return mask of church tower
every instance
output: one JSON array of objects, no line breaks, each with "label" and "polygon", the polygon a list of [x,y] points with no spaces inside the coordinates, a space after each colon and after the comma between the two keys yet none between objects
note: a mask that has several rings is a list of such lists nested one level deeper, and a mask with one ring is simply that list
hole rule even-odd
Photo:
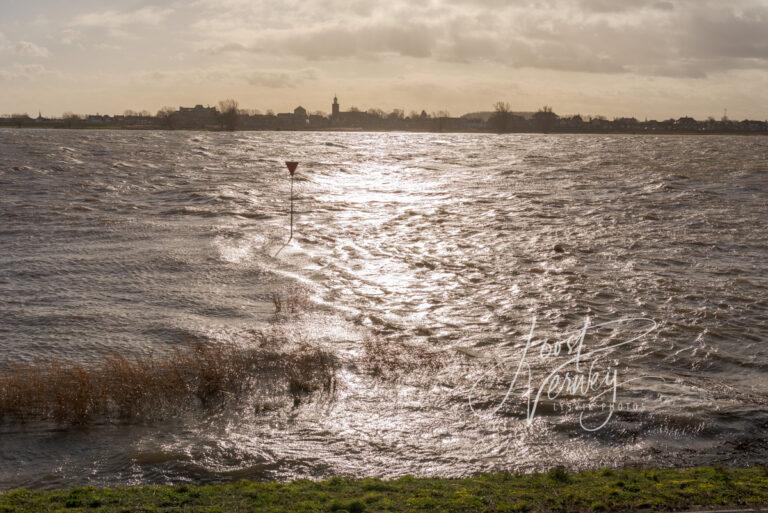
[{"label": "church tower", "polygon": [[332,119],[337,119],[339,116],[340,111],[340,107],[338,101],[338,97],[334,96],[332,107],[332,116],[331,114]]}]

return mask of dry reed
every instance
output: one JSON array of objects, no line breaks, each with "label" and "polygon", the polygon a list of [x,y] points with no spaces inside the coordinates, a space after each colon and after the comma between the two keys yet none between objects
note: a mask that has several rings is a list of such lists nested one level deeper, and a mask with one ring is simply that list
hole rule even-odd
[{"label": "dry reed", "polygon": [[69,360],[51,360],[12,366],[0,372],[0,419],[7,421],[52,421],[62,424],[84,424],[100,418],[130,419],[161,416],[170,412],[197,407],[214,407],[249,390],[269,388],[292,399],[297,406],[303,396],[316,392],[334,392],[338,360],[325,350],[305,344],[289,344],[286,340],[276,339],[264,334],[257,334],[257,346],[245,347],[228,344],[195,344],[190,348],[159,356],[127,357],[115,354],[107,356],[95,364],[87,365]]},{"label": "dry reed", "polygon": [[306,289],[299,287],[295,287],[285,291],[284,293],[272,293],[271,298],[277,316],[295,314],[311,309],[312,305],[310,295]]},{"label": "dry reed", "polygon": [[363,341],[363,352],[362,367],[375,377],[388,380],[399,380],[404,377],[422,373],[433,374],[447,366],[449,362],[447,354],[443,351],[430,350],[420,346],[391,341],[375,336],[370,336]]}]

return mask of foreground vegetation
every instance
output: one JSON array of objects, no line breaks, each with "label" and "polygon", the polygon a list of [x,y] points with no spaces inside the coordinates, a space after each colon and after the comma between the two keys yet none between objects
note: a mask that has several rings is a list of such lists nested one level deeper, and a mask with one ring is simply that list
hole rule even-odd
[{"label": "foreground vegetation", "polygon": [[0,495],[0,512],[96,511],[107,512],[346,512],[413,512],[417,511],[452,512],[570,512],[669,511],[696,508],[756,506],[768,504],[768,469],[761,467],[734,469],[702,467],[690,469],[645,470],[641,469],[611,470],[570,473],[558,468],[544,474],[521,475],[495,474],[462,479],[417,479],[408,477],[387,481],[373,479],[353,480],[336,478],[320,482],[302,481],[287,483],[245,481],[229,484],[197,486],[144,486],[107,489],[79,488],[62,491],[41,491],[13,490]]},{"label": "foreground vegetation", "polygon": [[306,343],[294,343],[271,333],[255,332],[249,345],[195,343],[191,347],[178,349],[167,354],[127,357],[117,354],[111,354],[89,364],[63,359],[50,359],[11,365],[0,372],[0,423],[51,421],[63,426],[82,425],[101,420],[125,421],[161,418],[192,409],[220,408],[229,400],[248,394],[253,402],[280,401],[297,406],[304,397],[316,392],[333,393],[338,362],[331,353]]}]

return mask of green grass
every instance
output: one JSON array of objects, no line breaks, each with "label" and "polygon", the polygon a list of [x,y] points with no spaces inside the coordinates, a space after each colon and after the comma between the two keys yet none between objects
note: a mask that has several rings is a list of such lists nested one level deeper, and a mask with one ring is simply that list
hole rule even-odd
[{"label": "green grass", "polygon": [[621,511],[678,510],[696,507],[731,507],[768,505],[768,469],[761,467],[737,469],[703,467],[688,469],[642,469],[606,470],[572,473],[557,469],[544,474],[519,475],[499,473],[460,479],[420,479],[405,477],[389,481],[373,479],[358,480],[335,478],[320,482],[300,481],[285,483],[244,481],[220,485],[143,486],[101,489],[88,487],[51,491],[13,490],[0,494],[0,512],[98,511],[103,512],[273,512],[277,513],[304,512],[550,512],[612,512]]}]

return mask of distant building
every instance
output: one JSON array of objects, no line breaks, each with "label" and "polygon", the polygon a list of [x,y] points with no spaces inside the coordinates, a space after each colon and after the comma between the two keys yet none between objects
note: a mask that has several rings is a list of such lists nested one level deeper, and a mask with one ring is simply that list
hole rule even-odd
[{"label": "distant building", "polygon": [[306,109],[299,105],[293,112],[279,113],[276,116],[277,129],[296,129],[307,128],[309,121],[309,117]]},{"label": "distant building", "polygon": [[293,113],[276,113],[276,119],[278,128],[283,129],[290,129],[294,127],[294,123],[295,121]]},{"label": "distant building", "polygon": [[330,124],[330,118],[324,115],[318,114],[311,114],[308,121],[310,128],[327,128]]},{"label": "distant building", "polygon": [[294,109],[294,123],[297,128],[306,127],[309,121],[309,117],[306,109],[301,106]]},{"label": "distant building", "polygon": [[349,111],[342,112],[337,97],[334,97],[332,107],[331,124],[335,126],[341,126],[349,128],[357,128],[368,127],[373,125],[380,121],[379,119],[365,112],[354,109]]},{"label": "distant building", "polygon": [[697,121],[693,118],[687,116],[680,118],[674,122],[675,126],[679,129],[688,131],[692,131],[697,129]]},{"label": "distant building", "polygon": [[194,107],[180,107],[176,115],[179,125],[183,127],[204,128],[204,127],[216,124],[218,112],[215,107],[205,107],[199,104]]},{"label": "distant building", "polygon": [[108,115],[103,115],[98,114],[94,115],[88,115],[85,120],[87,124],[94,125],[105,125],[112,122],[112,117]]}]

